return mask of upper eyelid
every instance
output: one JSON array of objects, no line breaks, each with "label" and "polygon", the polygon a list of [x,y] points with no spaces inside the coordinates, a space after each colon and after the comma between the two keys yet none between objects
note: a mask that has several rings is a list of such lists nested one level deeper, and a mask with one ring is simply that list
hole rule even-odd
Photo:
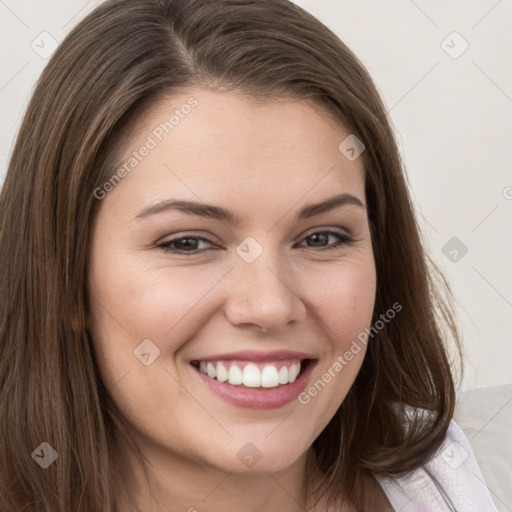
[{"label": "upper eyelid", "polygon": [[335,227],[331,226],[332,227],[328,227],[312,228],[308,230],[301,235],[303,238],[309,236],[318,232],[325,232],[332,231],[343,234],[346,234],[347,236],[351,236],[350,230],[346,228],[339,227]]}]

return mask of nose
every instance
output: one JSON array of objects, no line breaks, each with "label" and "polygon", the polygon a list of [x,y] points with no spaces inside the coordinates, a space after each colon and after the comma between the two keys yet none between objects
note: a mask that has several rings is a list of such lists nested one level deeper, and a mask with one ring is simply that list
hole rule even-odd
[{"label": "nose", "polygon": [[236,327],[252,327],[263,332],[269,332],[276,331],[291,323],[303,320],[307,314],[306,307],[299,294],[296,279],[294,279],[290,270],[286,268],[280,256],[267,249],[254,261],[250,264],[239,257],[235,258],[235,267],[229,274],[228,296],[225,306],[225,312],[227,319]]}]

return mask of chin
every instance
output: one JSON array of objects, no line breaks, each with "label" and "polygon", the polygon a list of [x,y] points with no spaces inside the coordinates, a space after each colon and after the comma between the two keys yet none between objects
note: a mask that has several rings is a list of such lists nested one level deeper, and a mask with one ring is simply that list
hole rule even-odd
[{"label": "chin", "polygon": [[[269,438],[262,438],[251,441],[247,440],[230,442],[229,446],[221,447],[217,445],[214,454],[210,453],[208,458],[212,464],[222,471],[237,474],[254,474],[277,473],[291,466],[307,453],[310,445],[301,443],[294,439],[285,439],[281,436],[276,436],[271,441],[272,433]],[[218,464],[221,456],[223,460],[222,464]]]}]

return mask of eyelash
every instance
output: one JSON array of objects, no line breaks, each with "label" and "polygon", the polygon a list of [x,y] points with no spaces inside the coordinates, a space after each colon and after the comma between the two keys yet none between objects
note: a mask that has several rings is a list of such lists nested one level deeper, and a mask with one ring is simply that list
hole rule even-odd
[{"label": "eyelash", "polygon": [[[190,235],[186,235],[158,244],[157,246],[167,253],[181,254],[187,256],[193,256],[203,252],[216,249],[206,249],[200,250],[196,249],[192,251],[187,251],[176,249],[172,249],[169,247],[173,244],[184,240],[191,239],[212,243],[207,238]],[[314,232],[304,238],[303,241],[317,234],[326,234],[335,236],[338,240],[338,244],[316,249],[318,251],[327,251],[339,249],[347,245],[352,245],[356,240],[343,232],[342,231],[330,229],[331,230],[322,230]],[[315,250],[314,246],[307,248]]]}]

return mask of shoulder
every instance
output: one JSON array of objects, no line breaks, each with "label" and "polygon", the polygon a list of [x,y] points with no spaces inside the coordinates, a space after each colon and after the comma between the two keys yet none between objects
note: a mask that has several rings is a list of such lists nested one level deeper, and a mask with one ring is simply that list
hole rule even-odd
[{"label": "shoulder", "polygon": [[469,441],[465,434],[456,422],[452,420],[443,443],[432,459],[425,465],[401,477],[387,478],[376,476],[394,509],[403,512],[417,512],[427,510],[435,510],[441,512],[457,510],[481,512],[497,512]]}]

